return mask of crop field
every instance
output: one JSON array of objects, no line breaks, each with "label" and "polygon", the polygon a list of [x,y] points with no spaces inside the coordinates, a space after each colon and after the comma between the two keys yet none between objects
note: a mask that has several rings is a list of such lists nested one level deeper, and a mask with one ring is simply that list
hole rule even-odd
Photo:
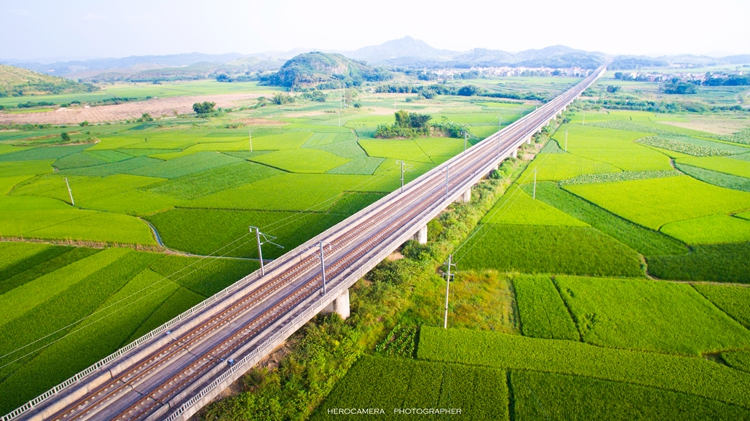
[{"label": "crop field", "polygon": [[578,330],[552,280],[546,276],[538,276],[520,275],[513,282],[518,304],[521,328],[524,335],[537,338],[579,340],[580,336]]},{"label": "crop field", "polygon": [[565,189],[622,217],[658,231],[664,224],[675,221],[696,218],[715,214],[741,211],[750,208],[750,194],[716,187],[685,176],[609,183],[584,185],[566,185]]},{"label": "crop field", "polygon": [[682,255],[668,256],[656,256],[646,257],[649,269],[649,273],[660,278],[676,280],[729,282],[742,283],[750,283],[750,267],[746,264],[748,256],[750,256],[750,241],[740,243],[716,244],[697,245],[691,246],[691,253]]},{"label": "crop field", "polygon": [[[555,279],[564,300],[574,317],[583,341],[595,345],[679,354],[697,355],[729,349],[750,348],[750,332],[695,291],[690,285],[640,280],[620,279],[571,278],[562,276]],[[652,302],[659,302],[657,307]]]},{"label": "crop field", "polygon": [[[461,410],[460,414],[453,415],[475,420],[508,420],[508,392],[505,371],[481,367],[468,367],[455,364],[433,363],[403,359],[371,357],[362,357],[342,381],[338,383],[323,405],[312,415],[311,420],[326,420],[331,418],[327,410],[335,408],[379,408],[384,411],[384,415],[367,415],[368,418],[385,420],[400,419],[406,416],[416,417],[412,414],[408,415],[395,414],[394,409],[431,408],[456,408]],[[447,418],[448,414],[432,415],[432,417]],[[431,418],[426,414],[416,418]]]},{"label": "crop field", "polygon": [[585,226],[589,225],[539,200],[535,200],[519,187],[513,185],[480,222],[487,224],[539,225],[559,226]]},{"label": "crop field", "polygon": [[723,243],[746,242],[750,235],[750,221],[725,214],[718,214],[704,217],[673,222],[667,224],[662,227],[661,231],[668,235],[681,240],[689,244],[714,244]]},{"label": "crop field", "polygon": [[564,375],[521,370],[512,370],[510,376],[511,386],[515,393],[514,413],[518,420],[537,419],[563,419],[618,420],[627,421],[637,419],[671,419],[678,414],[681,420],[723,420],[727,421],[747,418],[750,414],[748,409],[701,397],[643,386],[579,376]]},{"label": "crop field", "polygon": [[425,326],[421,330],[417,357],[422,360],[515,370],[528,370],[594,378],[649,387],[659,390],[670,390],[750,409],[750,399],[745,392],[750,385],[750,373],[732,369],[700,357],[681,356],[602,347],[572,341],[541,339],[486,331],[462,329],[445,329]]},{"label": "crop field", "polygon": [[686,158],[678,160],[678,163],[715,171],[746,178],[750,178],[750,161],[736,159],[729,157],[704,157],[700,158]]},{"label": "crop field", "polygon": [[[667,236],[624,219],[570,193],[551,183],[538,183],[537,188],[537,196],[540,200],[553,206],[585,222],[595,228],[627,245],[645,255],[683,254],[687,252],[687,248],[679,242]],[[524,189],[528,191],[530,186],[526,185]]]},{"label": "crop field", "polygon": [[517,271],[525,273],[557,273],[598,276],[610,275],[615,276],[642,276],[638,253],[591,227],[507,225],[484,224],[479,226],[477,235],[469,241],[459,253],[456,262],[464,269],[496,269],[502,271]]},{"label": "crop field", "polygon": [[606,163],[625,171],[636,171],[667,170],[671,169],[668,157],[656,151],[639,145],[632,141],[648,136],[648,133],[626,131],[596,127],[589,125],[571,124],[559,128],[553,137],[559,145],[565,145],[565,131],[568,131],[568,152],[574,155],[592,160]]},{"label": "crop field", "polygon": [[713,303],[719,309],[746,327],[750,328],[750,288],[738,286],[699,284],[694,284],[693,287],[700,293]]},{"label": "crop field", "polygon": [[[7,412],[257,269],[257,246],[247,227],[256,226],[285,248],[264,245],[263,258],[273,259],[384,196],[400,186],[400,160],[405,162],[406,183],[463,150],[464,139],[438,138],[387,140],[373,138],[376,125],[394,123],[391,98],[363,93],[361,108],[346,108],[338,125],[339,102],[320,103],[304,100],[282,106],[253,107],[257,96],[278,91],[251,83],[227,84],[197,82],[156,85],[114,85],[98,93],[48,97],[51,102],[96,101],[116,96],[144,99],[148,96],[160,96],[152,100],[55,112],[60,123],[88,116],[89,125],[61,126],[0,130],[0,238],[0,282],[0,412]],[[523,103],[478,105],[469,98],[438,98],[429,102],[429,113],[438,120],[466,125],[480,139],[497,131],[499,118],[505,126],[535,107]],[[148,111],[171,104],[181,114],[199,97],[210,100],[216,95],[218,106],[234,108],[206,118]],[[477,310],[465,320],[467,326],[482,320],[487,328],[514,331],[513,309],[508,305],[503,312],[487,318]],[[506,287],[506,296],[493,296],[494,289],[482,292],[502,304],[510,294],[510,282],[503,278],[496,281]],[[149,122],[122,121],[141,115],[140,108],[157,119]],[[466,282],[466,306],[479,283]],[[427,105],[401,104],[410,110],[423,110]],[[61,133],[68,133],[73,144],[61,143]],[[39,112],[40,123],[50,113]],[[170,254],[188,252],[192,257]]]},{"label": "crop field", "polygon": [[[453,248],[456,276],[451,285],[447,330],[442,328],[441,313],[446,281],[436,277],[415,286],[410,305],[398,323],[420,325],[414,359],[421,362],[492,368],[506,372],[510,419],[606,419],[619,420],[642,419],[730,420],[750,418],[750,332],[750,287],[723,283],[750,283],[750,230],[750,201],[743,186],[750,181],[744,167],[744,146],[718,140],[708,131],[673,125],[690,122],[691,116],[612,110],[586,113],[585,125],[580,111],[558,129],[538,156],[527,164],[470,233]],[[321,409],[365,405],[344,399],[342,385],[317,410],[315,419],[323,419]],[[356,367],[340,384],[359,391],[366,383]],[[664,144],[650,145],[643,138],[665,139]],[[369,400],[371,393],[366,391],[367,405],[393,398]],[[493,302],[484,295],[491,290],[500,298]],[[513,323],[486,323],[491,317]],[[441,381],[424,379],[437,390]],[[388,359],[402,363],[404,355]]]},{"label": "crop field", "polygon": [[743,177],[735,176],[720,172],[691,166],[679,163],[675,163],[675,167],[684,173],[698,180],[717,186],[741,191],[750,192],[750,179]]},{"label": "crop field", "polygon": [[[418,256],[436,258],[452,251],[457,273],[450,286],[449,329],[442,329],[445,281],[433,271],[413,285],[401,314],[377,321],[388,332],[396,321],[410,333],[408,351],[372,355],[363,345],[379,331],[357,332],[353,341],[333,344],[360,350],[349,356],[358,360],[309,419],[330,419],[329,408],[383,408],[386,414],[375,419],[401,419],[394,408],[461,408],[463,418],[496,420],[575,419],[750,419],[750,287],[717,283],[750,283],[750,154],[739,122],[713,129],[710,117],[697,123],[691,114],[662,114],[625,110],[591,110],[590,103],[584,117],[581,111],[566,113],[566,123],[524,151],[513,181],[467,237],[421,246],[408,243],[389,269]],[[300,99],[290,104],[257,106],[257,96],[277,91],[251,83],[193,82],[158,85],[114,85],[99,93],[78,95],[82,99],[159,96],[165,103],[134,102],[121,105],[158,107],[155,121],[133,122],[136,112],[106,124],[0,131],[0,237],[0,333],[0,411],[5,413],[257,269],[257,248],[248,226],[258,227],[285,248],[264,245],[263,258],[274,259],[399,187],[402,160],[406,183],[464,150],[464,138],[375,139],[376,126],[394,123],[393,111],[403,109],[432,115],[433,120],[462,124],[472,134],[467,147],[534,109],[536,104],[454,96],[424,100],[413,94],[374,94],[361,90],[354,106],[342,108],[337,100],[318,102]],[[496,93],[552,95],[579,79],[557,78],[462,79]],[[180,113],[199,97],[223,96],[219,106],[233,108],[205,118],[166,111],[171,99]],[[372,294],[384,297],[403,285],[378,278],[366,279]],[[358,306],[363,288],[353,292],[354,321],[336,322],[341,332],[352,330],[367,308]],[[87,110],[93,123],[125,111],[103,106]],[[439,238],[443,225],[430,223],[430,241]],[[283,360],[281,369],[301,367],[304,360]],[[74,145],[61,145],[61,132],[69,132]],[[26,120],[49,112],[15,115]],[[74,106],[66,118],[84,116]],[[719,103],[715,92],[700,97]]]},{"label": "crop field", "polygon": [[[36,253],[7,266],[3,273],[11,271],[15,274],[7,279],[13,289],[4,288],[0,297],[3,313],[0,323],[1,352],[4,356],[0,373],[0,403],[5,411],[22,403],[26,397],[40,393],[136,338],[171,318],[257,268],[256,262],[232,260],[191,259],[115,248],[103,250],[36,245]],[[1,243],[5,247],[19,244]],[[34,343],[29,348],[19,347]]]}]

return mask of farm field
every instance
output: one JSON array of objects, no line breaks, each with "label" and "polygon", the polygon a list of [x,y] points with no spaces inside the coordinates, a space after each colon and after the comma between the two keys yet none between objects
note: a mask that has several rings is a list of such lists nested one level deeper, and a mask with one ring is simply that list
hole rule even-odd
[{"label": "farm field", "polygon": [[[266,409],[269,420],[284,400],[293,398],[298,412],[312,411],[311,420],[335,419],[328,410],[339,408],[383,408],[377,419],[398,419],[396,408],[460,408],[465,419],[505,420],[582,419],[737,419],[750,418],[750,287],[750,160],[750,149],[739,133],[748,126],[730,113],[714,122],[694,115],[587,109],[580,102],[560,119],[561,126],[538,137],[502,175],[510,184],[495,184],[503,193],[474,220],[463,203],[430,224],[428,245],[408,244],[352,291],[353,317],[345,322],[321,318],[288,345],[312,350],[301,359],[297,353],[243,379],[244,393],[229,404]],[[457,96],[424,100],[414,95],[359,92],[356,106],[342,108],[333,92],[324,103],[301,99],[282,105],[255,106],[259,95],[271,97],[277,90],[250,83],[193,82],[158,85],[117,85],[75,99],[92,102],[117,96],[139,98],[111,109],[101,106],[55,113],[59,123],[88,119],[89,124],[0,130],[0,310],[0,411],[7,412],[257,269],[257,248],[247,227],[256,226],[284,247],[263,246],[264,258],[274,259],[400,186],[400,160],[406,164],[406,183],[463,150],[464,139],[441,137],[384,140],[373,138],[377,125],[393,123],[393,110],[402,109],[465,125],[474,143],[532,110],[536,104]],[[493,93],[555,95],[578,78],[485,78],[452,83],[474,83]],[[432,268],[421,276],[414,261],[439,263],[450,252],[456,264],[448,308],[448,329],[442,329],[446,281]],[[207,118],[184,115],[198,98],[214,99],[227,110]],[[311,406],[287,384],[320,384],[307,392],[321,399]],[[153,105],[155,121],[135,121],[141,108]],[[34,119],[48,111],[18,114],[2,113],[3,118]],[[450,229],[476,222],[462,237]],[[246,392],[256,388],[274,392],[280,398],[266,402],[269,393]],[[53,102],[73,101],[71,95],[52,98]],[[60,143],[63,130],[71,141]]]},{"label": "farm field", "polygon": [[[444,137],[392,141],[373,138],[376,125],[393,122],[393,103],[389,97],[362,94],[363,107],[346,109],[339,125],[337,100],[324,103],[301,100],[291,104],[253,108],[257,96],[276,93],[276,89],[250,83],[228,84],[193,82],[158,85],[114,85],[98,93],[50,96],[52,102],[97,101],[113,97],[137,98],[144,101],[85,108],[101,117],[88,118],[89,125],[24,127],[0,132],[0,284],[0,413],[10,411],[258,268],[255,240],[247,228],[255,225],[285,248],[264,245],[264,258],[273,259],[370,204],[400,186],[400,159],[406,163],[406,183],[463,150],[463,140]],[[465,125],[475,136],[473,143],[497,130],[499,118],[505,126],[534,108],[532,104],[485,102],[480,106],[465,98],[447,97],[430,101],[433,116]],[[183,101],[186,107],[215,95],[234,102],[217,104],[233,109],[207,118],[169,113],[165,119],[152,112],[155,121],[132,121],[156,101]],[[126,115],[103,111],[124,105],[140,111]],[[410,110],[425,106],[403,103]],[[62,133],[68,133],[69,141],[61,143]]]},{"label": "farm field", "polygon": [[[693,120],[693,115],[665,115],[634,111],[587,111],[584,124],[582,112],[570,113],[533,160],[521,163],[510,184],[466,237],[448,240],[456,273],[450,288],[447,329],[443,329],[442,309],[445,297],[445,279],[436,276],[416,286],[397,326],[410,325],[419,330],[412,354],[388,354],[393,361],[490,368],[506,372],[506,389],[512,393],[507,410],[493,419],[524,420],[566,419],[615,420],[645,419],[728,420],[750,418],[750,402],[745,391],[750,385],[750,267],[749,201],[745,168],[747,145],[717,138],[708,120],[689,127],[678,125]],[[337,386],[314,415],[323,420],[320,409],[351,405]],[[394,332],[385,338],[397,347],[403,342]],[[658,137],[665,140],[658,145],[641,140]],[[354,388],[349,374],[339,384]],[[447,247],[440,237],[434,247]],[[505,322],[486,323],[491,317]],[[359,373],[358,364],[350,372]]]}]

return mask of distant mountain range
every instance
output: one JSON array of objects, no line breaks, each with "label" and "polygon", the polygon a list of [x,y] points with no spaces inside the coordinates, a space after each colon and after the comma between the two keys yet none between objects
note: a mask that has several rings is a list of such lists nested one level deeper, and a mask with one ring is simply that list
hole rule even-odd
[{"label": "distant mountain range", "polygon": [[[557,68],[570,67],[595,68],[608,59],[613,59],[611,69],[628,69],[674,65],[704,66],[713,65],[733,65],[750,63],[750,55],[738,55],[718,58],[709,56],[683,55],[655,57],[639,56],[612,56],[599,52],[589,52],[560,45],[512,53],[507,51],[478,48],[463,52],[437,49],[420,40],[408,36],[378,45],[368,46],[352,51],[329,51],[376,66],[422,68],[458,68],[507,66],[520,67],[550,67]],[[134,56],[122,58],[106,58],[45,63],[4,60],[0,62],[42,73],[89,81],[180,79],[200,79],[221,73],[234,74],[246,74],[280,69],[287,60],[299,54],[314,50],[300,48],[284,52],[268,52],[245,55],[239,53],[213,54],[194,53],[154,56]]]}]

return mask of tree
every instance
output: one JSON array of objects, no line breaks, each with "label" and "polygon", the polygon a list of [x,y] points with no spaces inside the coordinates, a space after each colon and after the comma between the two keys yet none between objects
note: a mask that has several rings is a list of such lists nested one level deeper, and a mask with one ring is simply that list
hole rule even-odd
[{"label": "tree", "polygon": [[80,127],[84,127],[89,125],[89,122],[88,121],[84,121],[80,123],[79,124]]},{"label": "tree", "polygon": [[66,142],[70,141],[70,136],[67,132],[63,132],[62,131],[61,136],[62,141]]},{"label": "tree", "polygon": [[409,113],[410,123],[411,128],[423,128],[427,126],[428,121],[432,118],[430,115],[414,113]]},{"label": "tree", "polygon": [[665,85],[664,89],[664,93],[669,94],[678,94],[682,95],[687,94],[693,94],[697,93],[697,89],[695,84],[684,82],[678,80],[676,81],[673,80],[673,82]]},{"label": "tree", "polygon": [[316,90],[312,92],[310,96],[313,101],[321,102],[325,102],[326,100],[326,96],[322,91]]},{"label": "tree", "polygon": [[395,113],[395,124],[397,127],[401,127],[405,128],[410,127],[410,124],[411,120],[407,111],[403,110],[400,110]]},{"label": "tree", "polygon": [[215,103],[213,102],[204,101],[203,103],[194,103],[193,105],[193,109],[198,116],[204,116],[208,114],[213,112],[214,110]]},{"label": "tree", "polygon": [[281,105],[294,102],[294,98],[290,95],[281,93],[278,93],[274,95],[274,96],[271,100],[272,103],[277,105]]},{"label": "tree", "polygon": [[458,95],[463,96],[471,96],[475,95],[479,92],[479,88],[473,85],[468,85],[461,87],[458,91]]}]

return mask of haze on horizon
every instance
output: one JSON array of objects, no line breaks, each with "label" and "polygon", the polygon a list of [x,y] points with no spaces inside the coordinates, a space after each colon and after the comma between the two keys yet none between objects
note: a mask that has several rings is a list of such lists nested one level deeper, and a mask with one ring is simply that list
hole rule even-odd
[{"label": "haze on horizon", "polygon": [[17,60],[122,57],[136,55],[157,55],[196,52],[216,54],[234,52],[246,54],[268,51],[286,51],[298,48],[347,51],[410,35],[436,48],[460,51],[481,48],[515,51],[561,44],[580,49],[615,54],[695,54],[728,55],[750,53],[744,27],[750,12],[750,0],[715,0],[709,4],[693,0],[659,2],[642,0],[615,3],[587,0],[565,2],[544,0],[528,3],[487,2],[472,0],[459,2],[442,0],[413,2],[390,0],[362,3],[339,0],[309,1],[302,0],[248,1],[235,0],[191,1],[162,0],[117,2],[73,0],[67,2],[0,0],[0,23],[7,40],[0,45],[0,58]]}]

